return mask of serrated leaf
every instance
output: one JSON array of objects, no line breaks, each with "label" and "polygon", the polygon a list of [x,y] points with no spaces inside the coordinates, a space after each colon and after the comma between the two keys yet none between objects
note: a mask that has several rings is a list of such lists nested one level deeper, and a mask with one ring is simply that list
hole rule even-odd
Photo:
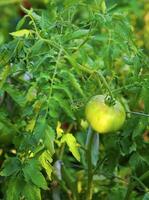
[{"label": "serrated leaf", "polygon": [[142,117],[139,121],[135,128],[133,132],[133,136],[132,134],[133,139],[138,136],[142,134],[146,129],[148,124],[148,120],[147,117]]},{"label": "serrated leaf", "polygon": [[10,158],[12,157],[8,157],[4,162],[2,166],[2,171],[0,173],[1,176],[5,176],[6,177],[18,172],[20,170],[21,164],[19,160],[17,159],[19,158],[14,157]]},{"label": "serrated leaf", "polygon": [[19,106],[24,107],[26,103],[26,100],[24,94],[20,91],[15,88],[11,85],[6,85],[5,84],[4,89],[11,97]]},{"label": "serrated leaf", "polygon": [[[42,63],[44,63],[48,57],[49,58],[51,57],[49,56],[51,55],[47,54],[45,55],[36,61],[35,65],[36,67],[36,69],[42,65]],[[43,72],[43,76],[49,77],[48,76],[48,75],[44,73]]]},{"label": "serrated leaf", "polygon": [[52,156],[55,152],[54,145],[55,133],[53,129],[49,126],[47,126],[45,133],[44,144],[46,148],[50,151],[50,152]]},{"label": "serrated leaf", "polygon": [[25,185],[23,189],[23,196],[24,196],[26,200],[41,200],[41,198],[40,189],[34,185],[29,183],[25,184]]},{"label": "serrated leaf", "polygon": [[13,55],[14,49],[17,44],[17,41],[11,41],[13,42],[9,42],[8,44],[3,45],[0,49],[0,67],[4,67],[9,62]]},{"label": "serrated leaf", "polygon": [[40,116],[36,122],[36,126],[34,130],[34,133],[33,133],[37,141],[41,140],[39,139],[44,139],[45,135],[45,130],[46,132],[47,125],[45,117],[41,116],[41,118]]},{"label": "serrated leaf", "polygon": [[51,174],[53,170],[51,163],[53,161],[51,155],[49,151],[45,151],[39,158],[39,160],[42,166],[45,170],[48,176],[49,180],[51,180]]},{"label": "serrated leaf", "polygon": [[75,117],[71,109],[71,108],[67,102],[63,99],[61,99],[63,98],[59,96],[61,95],[55,95],[54,94],[53,99],[57,101],[60,107],[65,111],[67,115],[73,119],[75,119]]},{"label": "serrated leaf", "polygon": [[23,181],[22,177],[18,176],[14,176],[12,177],[11,177],[7,184],[6,196],[6,200],[20,200],[21,193],[23,189],[24,183],[24,179]]},{"label": "serrated leaf", "polygon": [[32,56],[38,54],[41,50],[43,48],[44,42],[41,40],[39,40],[36,42],[35,43],[32,47],[31,50],[31,54]]},{"label": "serrated leaf", "polygon": [[49,28],[51,24],[50,23],[50,19],[49,21],[50,17],[50,16],[48,12],[43,11],[42,13],[41,20],[41,24],[42,30],[49,30]]},{"label": "serrated leaf", "polygon": [[63,90],[72,102],[72,100],[73,100],[71,92],[68,87],[63,84],[61,85],[55,85],[54,84],[53,89],[59,90]]},{"label": "serrated leaf", "polygon": [[63,136],[61,140],[62,144],[64,142],[66,142],[69,148],[69,149],[75,158],[79,161],[80,161],[80,154],[78,150],[79,145],[80,146],[77,142],[75,137],[70,133],[68,133],[64,135]]},{"label": "serrated leaf", "polygon": [[46,181],[44,177],[40,171],[40,166],[38,161],[36,160],[29,160],[23,168],[23,170],[22,168],[25,179],[27,182],[31,182],[36,185],[36,186],[45,190],[47,189],[47,185]]},{"label": "serrated leaf", "polygon": [[63,70],[62,73],[62,75],[66,76],[68,81],[69,78],[69,84],[71,84],[78,93],[82,95],[81,96],[85,97],[85,96],[80,84],[79,83],[77,79],[73,73],[71,73],[68,71]]},{"label": "serrated leaf", "polygon": [[141,156],[138,152],[134,152],[131,156],[129,160],[130,165],[132,169],[135,169],[141,166],[143,166],[143,164],[147,161],[144,159],[145,158]]},{"label": "serrated leaf", "polygon": [[88,35],[89,31],[88,29],[83,29],[81,30],[77,30],[73,32],[69,33],[65,36],[64,37],[66,41],[71,40],[77,39],[81,38],[81,39],[86,36]]}]

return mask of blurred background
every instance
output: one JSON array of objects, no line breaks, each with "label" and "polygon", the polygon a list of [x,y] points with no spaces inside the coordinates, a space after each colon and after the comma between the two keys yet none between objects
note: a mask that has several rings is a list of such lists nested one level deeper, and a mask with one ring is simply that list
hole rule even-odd
[{"label": "blurred background", "polygon": [[[0,21],[1,19],[0,28],[0,45],[10,40],[11,38],[12,37],[8,34],[11,32],[15,31],[16,26],[18,22],[24,15],[20,8],[20,4],[21,4],[28,9],[33,8],[38,11],[42,9],[47,7],[52,9],[52,3],[57,4],[57,7],[60,7],[65,4],[68,3],[68,0],[14,0],[0,0]],[[148,37],[149,33],[149,0],[120,0],[122,1],[116,0],[106,0],[106,2],[107,6],[113,10],[119,10],[126,13],[128,16],[130,21],[134,28],[134,32],[136,36],[136,41],[139,47],[143,48],[146,53],[148,53],[149,49],[149,41]],[[79,4],[81,1],[82,3],[87,1],[91,4],[102,0],[95,0],[97,1],[89,0],[79,0]],[[73,0],[74,3],[77,3],[77,0]]]}]

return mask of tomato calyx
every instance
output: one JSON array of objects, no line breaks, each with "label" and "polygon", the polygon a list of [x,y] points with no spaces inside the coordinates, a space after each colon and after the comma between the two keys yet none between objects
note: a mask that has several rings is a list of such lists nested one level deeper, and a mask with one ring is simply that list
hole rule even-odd
[{"label": "tomato calyx", "polygon": [[114,106],[116,103],[116,99],[111,96],[107,95],[106,95],[104,100],[106,105],[110,106]]}]

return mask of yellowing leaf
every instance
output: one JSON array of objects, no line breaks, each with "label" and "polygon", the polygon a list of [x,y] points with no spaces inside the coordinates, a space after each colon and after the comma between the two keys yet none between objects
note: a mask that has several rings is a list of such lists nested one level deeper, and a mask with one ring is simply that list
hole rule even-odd
[{"label": "yellowing leaf", "polygon": [[81,123],[80,124],[83,129],[87,129],[89,125],[87,121],[83,119],[81,119]]},{"label": "yellowing leaf", "polygon": [[69,148],[69,149],[75,158],[79,161],[80,161],[80,155],[78,149],[79,145],[80,146],[77,142],[75,137],[70,133],[66,133],[68,134],[65,134],[62,138],[61,142],[64,143],[62,142],[66,142]]},{"label": "yellowing leaf", "polygon": [[78,193],[81,193],[82,189],[82,183],[83,182],[79,181],[77,183],[77,189]]},{"label": "yellowing leaf", "polygon": [[41,107],[42,103],[40,100],[37,100],[33,105],[33,107],[36,113],[38,113]]},{"label": "yellowing leaf", "polygon": [[61,134],[65,132],[63,130],[61,127],[61,123],[58,121],[56,129],[57,135],[58,139],[59,138],[63,135]]},{"label": "yellowing leaf", "polygon": [[103,13],[106,13],[106,9],[107,10],[105,1],[103,0],[102,4],[101,5],[101,9]]},{"label": "yellowing leaf", "polygon": [[51,175],[53,168],[52,170],[52,165],[50,164],[52,161],[51,155],[49,151],[45,151],[44,154],[43,152],[39,158],[39,160],[42,166],[45,170],[50,180],[51,180]]},{"label": "yellowing leaf", "polygon": [[34,119],[30,120],[26,128],[26,131],[32,132],[35,126],[36,120],[37,119]]},{"label": "yellowing leaf", "polygon": [[31,30],[23,29],[15,32],[13,32],[9,34],[15,37],[21,37],[25,36],[25,37],[29,36],[30,33],[31,35]]},{"label": "yellowing leaf", "polygon": [[37,91],[35,87],[33,86],[31,87],[30,87],[26,96],[27,101],[30,102],[34,100],[35,98],[36,100],[37,95]]}]

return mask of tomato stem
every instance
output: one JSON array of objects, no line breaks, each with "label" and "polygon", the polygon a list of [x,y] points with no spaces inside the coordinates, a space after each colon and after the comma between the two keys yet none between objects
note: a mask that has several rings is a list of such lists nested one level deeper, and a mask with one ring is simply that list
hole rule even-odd
[{"label": "tomato stem", "polygon": [[127,112],[127,113],[134,114],[134,115],[138,115],[142,116],[149,117],[149,114],[140,112],[128,111]]},{"label": "tomato stem", "polygon": [[108,84],[106,80],[100,71],[99,73],[98,71],[98,74],[100,77],[105,87],[108,91],[110,96],[111,96],[112,99],[114,99],[114,97],[111,89]]}]

